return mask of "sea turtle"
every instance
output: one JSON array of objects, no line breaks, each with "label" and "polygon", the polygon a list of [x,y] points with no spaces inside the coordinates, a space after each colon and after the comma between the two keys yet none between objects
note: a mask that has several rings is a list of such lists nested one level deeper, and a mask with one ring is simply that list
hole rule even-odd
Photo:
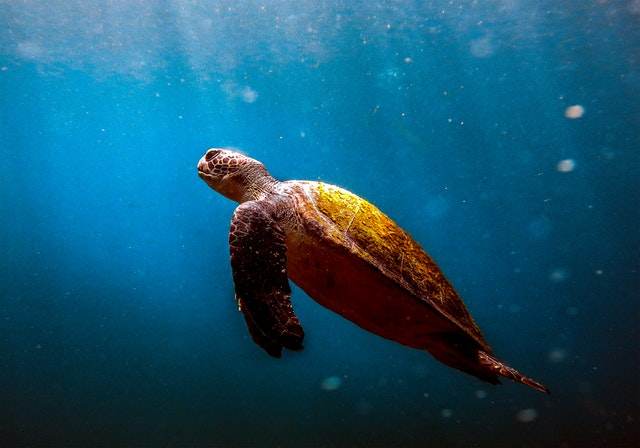
[{"label": "sea turtle", "polygon": [[261,162],[230,149],[212,148],[198,161],[198,175],[212,188],[228,198],[240,203],[232,216],[229,239],[235,296],[253,340],[272,356],[280,358],[283,347],[293,350],[302,349],[304,333],[291,305],[289,278],[319,303],[369,331],[407,346],[428,351],[439,361],[493,384],[498,384],[500,376],[525,384],[543,392],[549,392],[546,387],[497,360],[462,301],[436,264],[410,235],[369,202],[340,187],[313,181],[278,181],[269,174]]}]

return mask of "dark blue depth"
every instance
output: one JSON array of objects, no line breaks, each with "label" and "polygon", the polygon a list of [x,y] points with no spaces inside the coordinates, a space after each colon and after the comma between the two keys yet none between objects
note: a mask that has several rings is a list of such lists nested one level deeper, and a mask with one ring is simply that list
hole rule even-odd
[{"label": "dark blue depth", "polygon": [[[639,1],[581,2],[557,1],[249,1],[73,1],[57,2],[0,2],[0,411],[0,446],[421,447],[630,447],[639,443],[640,195],[640,5]],[[495,388],[434,361],[429,355],[373,336],[323,308],[294,287],[294,305],[307,334],[304,351],[273,360],[252,343],[234,301],[227,243],[228,224],[235,205],[208,188],[196,175],[196,161],[210,146],[233,146],[260,160],[277,178],[320,180],[340,185],[372,201],[410,232],[439,263],[464,300],[500,358],[552,388],[550,398],[511,382]]]}]

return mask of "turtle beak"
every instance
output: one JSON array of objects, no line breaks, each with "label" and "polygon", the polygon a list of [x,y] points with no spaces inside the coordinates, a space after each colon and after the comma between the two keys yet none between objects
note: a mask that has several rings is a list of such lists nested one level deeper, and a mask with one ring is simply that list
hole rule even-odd
[{"label": "turtle beak", "polygon": [[206,173],[207,168],[208,170],[208,165],[206,159],[206,155],[199,160],[199,161],[197,165],[198,172],[201,173]]}]

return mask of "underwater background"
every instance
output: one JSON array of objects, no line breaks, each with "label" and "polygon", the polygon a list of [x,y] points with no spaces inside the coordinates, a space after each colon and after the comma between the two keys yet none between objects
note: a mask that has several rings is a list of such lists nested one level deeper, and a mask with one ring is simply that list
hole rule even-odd
[{"label": "underwater background", "polygon": [[[526,0],[462,1],[160,1],[0,0],[0,446],[423,447],[631,447],[640,442],[640,212],[640,1]],[[294,307],[306,331],[305,350],[273,360],[252,342],[234,301],[227,240],[229,221],[235,205],[207,187],[196,175],[197,159],[211,146],[235,147],[258,159],[278,178],[320,180],[342,186],[374,202],[425,246],[455,286],[499,357],[552,389],[549,397],[510,381],[495,387],[440,364],[428,355],[369,334],[293,289]]]}]

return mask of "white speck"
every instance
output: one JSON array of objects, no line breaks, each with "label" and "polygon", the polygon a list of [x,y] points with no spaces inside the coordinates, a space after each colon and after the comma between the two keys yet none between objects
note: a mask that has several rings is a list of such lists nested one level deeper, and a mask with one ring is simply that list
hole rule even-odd
[{"label": "white speck", "polygon": [[42,349],[42,345],[40,344],[38,344],[34,347],[39,350]]},{"label": "white speck", "polygon": [[559,348],[554,348],[549,352],[548,357],[549,361],[553,363],[558,363],[563,362],[566,358],[567,354],[566,350]]},{"label": "white speck", "polygon": [[452,410],[447,408],[448,409],[442,409],[441,414],[442,417],[444,418],[448,418],[452,417],[453,413],[453,411]]},{"label": "white speck", "polygon": [[407,64],[411,64],[413,61],[414,60],[410,57],[406,57],[405,56],[404,61]]},{"label": "white speck", "polygon": [[342,382],[342,380],[337,376],[331,376],[324,379],[321,384],[321,388],[326,391],[332,391],[336,390],[341,386]]},{"label": "white speck", "polygon": [[549,277],[552,282],[557,283],[564,281],[568,277],[568,273],[565,269],[559,268],[551,272],[550,276]]},{"label": "white speck", "polygon": [[182,120],[183,119],[183,115],[178,115],[178,119]]},{"label": "white speck", "polygon": [[242,100],[247,103],[253,103],[257,100],[258,96],[258,93],[250,87],[248,86],[247,86],[242,89],[241,94]]},{"label": "white speck", "polygon": [[516,419],[520,422],[524,423],[528,423],[532,422],[537,419],[538,415],[538,413],[535,409],[531,408],[526,408],[528,409],[523,409],[519,411],[516,415]]},{"label": "white speck", "polygon": [[564,159],[560,161],[559,161],[556,166],[557,171],[565,173],[567,172],[571,172],[575,169],[576,163],[574,159]]},{"label": "white speck", "polygon": [[0,71],[4,71],[3,72],[8,70],[8,67],[4,66],[3,65],[0,69]]},{"label": "white speck", "polygon": [[304,131],[300,131],[299,135],[300,135],[301,138],[305,138],[306,137],[306,133]]},{"label": "white speck", "polygon": [[603,274],[603,270],[599,269],[595,271],[596,276],[597,275],[601,275]]},{"label": "white speck", "polygon": [[423,393],[423,397],[425,398],[429,398],[429,393]]},{"label": "white speck", "polygon": [[571,119],[578,119],[582,117],[584,115],[585,111],[584,107],[581,105],[574,105],[567,107],[565,110],[565,117]]},{"label": "white speck", "polygon": [[105,128],[101,128],[100,131],[102,132],[106,132],[106,129]]},{"label": "white speck", "polygon": [[448,118],[447,121],[450,123],[452,123],[453,119],[452,118]]},{"label": "white speck", "polygon": [[155,92],[155,97],[160,97],[161,96],[159,92]]},{"label": "white speck", "polygon": [[392,25],[391,27],[391,24],[386,24],[386,29],[391,29]]},{"label": "white speck", "polygon": [[487,392],[483,390],[478,390],[475,392],[475,396],[479,399],[483,399],[487,397]]}]

